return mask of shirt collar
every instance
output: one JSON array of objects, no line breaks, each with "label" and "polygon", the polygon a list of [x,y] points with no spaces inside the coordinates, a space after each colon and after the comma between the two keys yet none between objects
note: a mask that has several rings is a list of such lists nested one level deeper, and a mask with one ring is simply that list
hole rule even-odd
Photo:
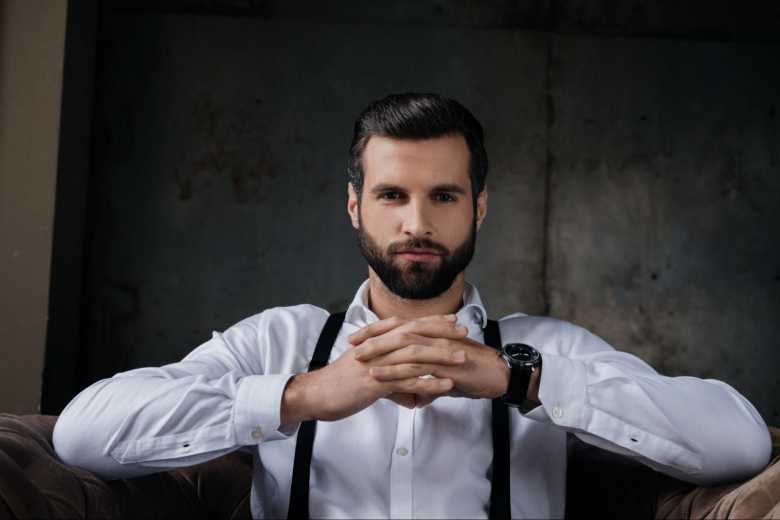
[{"label": "shirt collar", "polygon": [[[464,282],[463,305],[456,313],[458,323],[465,325],[470,329],[474,328],[482,329],[487,325],[488,314],[477,289],[472,283]],[[346,312],[345,321],[359,327],[364,326],[379,320],[378,316],[367,306],[367,299],[370,279],[366,279],[360,286]]]}]

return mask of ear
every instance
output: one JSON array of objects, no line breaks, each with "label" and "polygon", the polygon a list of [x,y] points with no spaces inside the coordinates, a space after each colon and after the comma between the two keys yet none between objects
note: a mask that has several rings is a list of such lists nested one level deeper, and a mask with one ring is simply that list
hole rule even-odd
[{"label": "ear", "polygon": [[476,223],[478,231],[487,213],[488,199],[487,184],[485,184],[482,191],[478,194],[476,212],[477,210],[477,221]]},{"label": "ear", "polygon": [[358,196],[351,182],[348,182],[348,195],[347,210],[354,228],[357,229],[359,228],[358,203]]}]

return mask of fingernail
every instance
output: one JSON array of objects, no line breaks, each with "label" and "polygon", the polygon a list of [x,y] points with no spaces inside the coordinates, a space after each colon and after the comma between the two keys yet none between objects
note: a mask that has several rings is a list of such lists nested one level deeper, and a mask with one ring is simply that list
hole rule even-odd
[{"label": "fingernail", "polygon": [[463,351],[458,351],[453,354],[452,355],[453,360],[457,362],[461,362],[465,361],[465,352]]},{"label": "fingernail", "polygon": [[456,328],[457,331],[462,333],[468,331],[467,327],[466,327],[462,325],[458,325]]},{"label": "fingernail", "polygon": [[445,314],[445,319],[447,319],[449,321],[455,321],[456,317],[456,315],[454,314],[447,314],[446,316]]}]

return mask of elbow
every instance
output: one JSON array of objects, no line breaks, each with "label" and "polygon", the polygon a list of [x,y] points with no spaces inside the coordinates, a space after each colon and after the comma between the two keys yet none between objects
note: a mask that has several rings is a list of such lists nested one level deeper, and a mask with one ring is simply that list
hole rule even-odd
[{"label": "elbow", "polygon": [[709,486],[733,482],[745,481],[755,476],[765,469],[770,462],[772,449],[770,432],[766,426],[755,425],[751,428],[744,430],[742,434],[724,440],[717,446],[712,446],[708,453],[702,454],[703,466],[694,483]]},{"label": "elbow", "polygon": [[94,439],[90,439],[88,428],[84,427],[83,421],[78,420],[68,413],[67,409],[57,418],[52,435],[52,442],[55,453],[63,463],[70,466],[74,466],[89,469],[89,465],[88,461],[91,457],[90,448],[94,449]]},{"label": "elbow", "polygon": [[754,429],[751,436],[747,436],[740,452],[739,457],[742,461],[741,467],[738,467],[738,473],[734,475],[736,480],[743,480],[751,478],[765,469],[771,460],[772,444],[770,432],[766,426],[760,427],[757,425]]},{"label": "elbow", "polygon": [[103,452],[107,442],[106,435],[109,431],[104,424],[100,424],[100,413],[87,406],[94,394],[104,383],[99,382],[76,396],[61,413],[57,419],[52,434],[52,444],[55,454],[64,464],[87,470],[104,479],[117,478],[112,476],[115,462]]}]

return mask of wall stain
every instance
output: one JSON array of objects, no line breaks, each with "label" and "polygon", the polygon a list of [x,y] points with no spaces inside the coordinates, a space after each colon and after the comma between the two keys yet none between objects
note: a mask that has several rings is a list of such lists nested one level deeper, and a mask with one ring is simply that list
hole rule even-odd
[{"label": "wall stain", "polygon": [[[211,96],[206,94],[199,97],[194,101],[191,113],[193,121],[195,148],[201,151],[191,162],[189,168],[178,167],[173,170],[178,200],[185,202],[210,189],[216,179],[229,183],[237,203],[243,205],[266,201],[271,191],[272,180],[276,178],[280,163],[273,154],[273,145],[267,141],[272,133],[264,131],[262,121],[258,121],[247,111],[229,111],[223,106],[218,105]],[[285,138],[297,143],[304,141],[298,130],[295,135]],[[254,104],[262,103],[261,98],[255,98]]]}]

